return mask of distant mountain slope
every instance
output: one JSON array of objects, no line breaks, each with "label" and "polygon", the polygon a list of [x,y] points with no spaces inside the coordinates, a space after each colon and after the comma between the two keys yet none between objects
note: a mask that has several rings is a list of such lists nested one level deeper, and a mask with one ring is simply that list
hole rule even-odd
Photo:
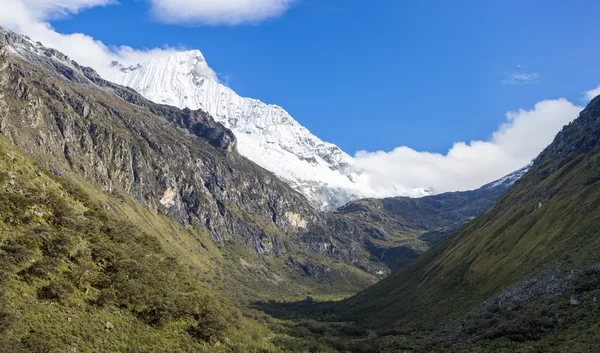
[{"label": "distant mountain slope", "polygon": [[351,202],[337,210],[334,214],[350,219],[359,226],[365,233],[371,235],[367,245],[375,259],[379,259],[394,270],[416,257],[420,253],[461,227],[493,206],[496,200],[501,196],[528,170],[528,166],[473,191],[453,192],[418,198],[399,197],[380,199],[365,199]]},{"label": "distant mountain slope", "polygon": [[[196,50],[184,52],[180,52],[131,67],[123,67],[117,63],[113,63],[115,70],[114,77],[107,78],[119,84],[131,87],[152,101],[182,108],[201,109],[209,113],[219,122],[233,131],[239,141],[238,146],[240,153],[273,173],[307,196],[313,205],[324,210],[334,209],[352,200],[367,197],[382,197],[387,195],[378,194],[368,184],[364,175],[353,169],[353,159],[334,144],[324,142],[298,123],[292,116],[279,106],[266,104],[256,99],[240,97],[231,89],[216,81],[202,54]],[[428,195],[424,189],[397,190],[398,194],[412,197]]]},{"label": "distant mountain slope", "polygon": [[[596,351],[600,343],[592,344],[594,335],[600,333],[600,315],[596,301],[600,292],[600,209],[600,97],[596,97],[577,119],[564,128],[534,162],[531,168],[491,209],[464,228],[389,277],[344,303],[339,309],[347,312],[347,317],[367,325],[378,327],[425,327],[451,330],[443,339],[455,344],[494,339],[496,349],[526,341],[541,341],[534,344],[542,351]],[[546,342],[555,342],[559,348],[550,349]],[[589,331],[577,329],[584,322]],[[385,344],[401,342],[399,337]],[[561,335],[562,339],[554,340],[555,335]],[[526,343],[525,347],[532,347],[534,343]],[[469,310],[473,310],[469,316],[464,316]]]}]

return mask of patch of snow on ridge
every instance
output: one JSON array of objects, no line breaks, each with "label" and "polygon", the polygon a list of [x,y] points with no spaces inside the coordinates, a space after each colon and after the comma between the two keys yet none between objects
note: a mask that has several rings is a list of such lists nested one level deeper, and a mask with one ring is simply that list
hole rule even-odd
[{"label": "patch of snow on ridge", "polygon": [[518,180],[527,172],[530,170],[533,164],[533,161],[526,166],[498,180],[483,186],[483,188],[492,188],[497,187],[503,185],[511,186]]}]

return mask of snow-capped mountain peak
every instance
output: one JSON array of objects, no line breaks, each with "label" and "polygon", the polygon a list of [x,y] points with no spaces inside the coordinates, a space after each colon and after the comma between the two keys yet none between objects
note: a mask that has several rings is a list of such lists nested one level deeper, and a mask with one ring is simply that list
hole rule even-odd
[{"label": "snow-capped mountain peak", "polygon": [[[321,140],[300,124],[282,108],[276,105],[266,104],[256,99],[241,97],[232,90],[219,82],[215,73],[208,65],[201,52],[197,50],[173,53],[174,54],[129,67],[113,64],[115,77],[109,78],[117,83],[131,87],[152,101],[184,108],[205,110],[217,120],[233,131],[238,140],[238,148],[241,154],[274,173],[306,196],[316,207],[326,210],[336,208],[355,198],[380,196],[369,187],[365,176],[354,170],[352,158],[335,145]],[[406,191],[401,194],[408,196],[421,196],[429,194],[423,189]]]}]

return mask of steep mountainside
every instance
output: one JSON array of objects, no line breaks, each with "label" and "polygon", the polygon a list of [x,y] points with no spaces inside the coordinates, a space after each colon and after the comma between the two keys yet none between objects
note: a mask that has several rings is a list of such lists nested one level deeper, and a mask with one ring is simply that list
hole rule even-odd
[{"label": "steep mountainside", "polygon": [[[352,291],[370,284],[384,265],[371,264],[358,240],[347,236],[346,231],[353,232],[352,224],[339,229],[330,227],[326,216],[315,211],[303,196],[270,173],[237,153],[235,135],[204,112],[153,104],[134,91],[101,79],[93,70],[81,67],[60,53],[2,28],[0,35],[2,50],[0,61],[0,133],[21,150],[57,175],[73,174],[114,195],[125,194],[156,213],[176,219],[179,224],[207,232],[229,258],[229,263],[236,266],[239,276],[236,280],[247,284],[241,289],[249,296],[264,297],[309,292],[320,286],[323,290]],[[237,292],[237,298],[248,297]]]},{"label": "steep mountainside", "polygon": [[[367,197],[383,197],[391,195],[381,194],[370,187],[364,175],[353,169],[353,159],[335,145],[322,141],[295,120],[281,107],[266,104],[256,99],[242,98],[229,88],[216,81],[212,76],[212,72],[199,50],[175,53],[166,57],[129,67],[124,67],[114,62],[115,75],[106,79],[132,88],[154,102],[176,106],[180,108],[201,109],[209,113],[219,122],[233,131],[237,138],[240,153],[275,174],[308,197],[313,205],[324,210],[334,209],[352,200]],[[397,195],[414,196],[428,195],[425,189],[397,190]]]},{"label": "steep mountainside", "polygon": [[[486,213],[396,273],[344,303],[339,309],[346,312],[348,317],[372,327],[420,328],[427,327],[447,330],[430,339],[457,347],[477,342],[491,351],[501,351],[502,347],[528,347],[532,351],[597,351],[600,342],[594,340],[600,333],[600,308],[597,300],[600,296],[600,140],[600,97],[596,97],[576,120],[564,128],[535,161],[530,170]],[[397,336],[381,341],[382,347],[398,347],[405,338]]]}]

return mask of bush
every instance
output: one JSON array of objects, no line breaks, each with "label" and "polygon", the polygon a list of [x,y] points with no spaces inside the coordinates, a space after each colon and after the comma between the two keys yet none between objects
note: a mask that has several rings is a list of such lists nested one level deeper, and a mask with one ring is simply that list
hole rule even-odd
[{"label": "bush", "polygon": [[47,334],[42,333],[38,332],[30,332],[27,336],[22,339],[21,343],[24,348],[24,351],[32,353],[41,353],[60,352],[59,348],[54,341],[52,337]]},{"label": "bush", "polygon": [[69,236],[63,232],[56,234],[47,235],[44,239],[41,249],[44,255],[50,257],[57,258],[61,258],[68,257],[75,244],[75,240],[73,236]]},{"label": "bush", "polygon": [[55,272],[60,265],[60,261],[54,258],[46,257],[34,263],[29,267],[21,272],[20,274],[27,278],[30,281],[34,279],[34,278],[45,279],[49,278],[50,275]]},{"label": "bush", "polygon": [[600,289],[600,271],[594,270],[590,270],[582,274],[576,281],[574,285],[574,292],[581,293],[591,291],[596,289]]},{"label": "bush", "polygon": [[360,336],[364,336],[368,334],[368,331],[364,328],[354,325],[348,325],[350,326],[346,326],[342,327],[341,332],[346,335],[359,337]]},{"label": "bush", "polygon": [[4,258],[3,265],[19,266],[29,262],[29,261],[33,255],[33,250],[31,246],[25,242],[18,239],[7,242],[0,250],[5,253],[1,255]]},{"label": "bush", "polygon": [[55,300],[62,300],[66,299],[69,295],[73,293],[74,289],[72,285],[68,282],[64,281],[52,281],[49,285],[42,287],[38,290],[38,298],[42,299]]},{"label": "bush", "polygon": [[223,307],[217,301],[207,297],[203,298],[196,298],[195,303],[197,304],[193,309],[193,316],[196,324],[188,329],[188,331],[192,337],[208,342],[219,340],[223,338],[224,332],[232,326],[233,320],[233,316],[230,310]]}]

